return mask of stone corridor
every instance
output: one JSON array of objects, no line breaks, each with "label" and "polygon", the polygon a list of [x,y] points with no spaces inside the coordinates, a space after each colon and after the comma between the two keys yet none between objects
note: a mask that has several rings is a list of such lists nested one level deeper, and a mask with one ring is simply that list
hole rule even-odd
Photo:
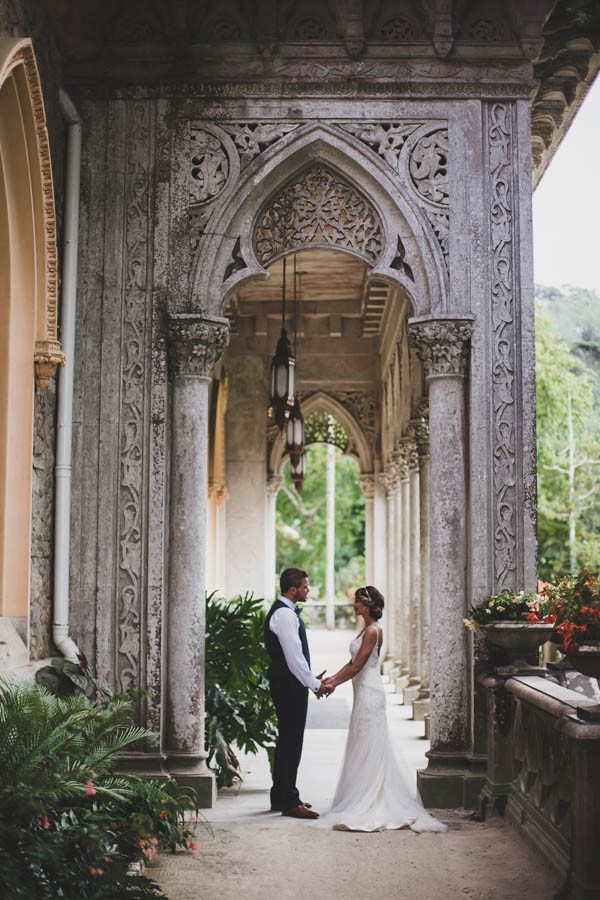
[{"label": "stone corridor", "polygon": [[[322,830],[310,822],[299,822],[268,811],[269,772],[266,754],[245,759],[246,780],[239,790],[221,791],[216,807],[205,812],[215,834],[213,839],[200,827],[197,834],[199,849],[196,853],[162,857],[148,872],[172,900],[262,900],[274,895],[280,900],[314,898],[333,900],[390,900],[395,897],[422,900],[465,898],[472,900],[550,900],[560,887],[560,881],[504,820],[495,817],[484,824],[470,820],[464,810],[441,810],[437,815],[450,826],[445,835],[418,835],[407,831],[372,834],[354,834]],[[344,684],[327,700],[311,700],[299,783],[304,798],[323,811],[331,800],[342,758],[352,699],[352,685]],[[426,765],[423,723],[409,721],[410,707],[399,704],[399,695],[389,694],[388,716],[394,740],[414,785],[414,771]],[[313,671],[333,671],[345,662],[352,631],[310,630]]]}]

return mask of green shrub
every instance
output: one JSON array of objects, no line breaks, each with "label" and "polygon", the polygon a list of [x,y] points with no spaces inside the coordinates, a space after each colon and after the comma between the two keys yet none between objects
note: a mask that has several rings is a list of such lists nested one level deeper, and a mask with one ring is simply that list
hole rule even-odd
[{"label": "green shrub", "polygon": [[229,786],[242,779],[233,745],[246,753],[256,753],[260,747],[266,748],[271,761],[277,735],[274,714],[266,673],[269,661],[264,645],[263,631],[266,614],[263,601],[248,593],[228,601],[217,597],[214,593],[207,597],[206,618],[206,743],[209,764],[214,768],[218,786]]},{"label": "green shrub", "polygon": [[173,782],[143,782],[130,777],[112,774],[117,752],[153,735],[131,723],[131,701],[119,697],[96,705],[82,693],[58,698],[38,684],[0,682],[0,867],[3,898],[38,900],[165,896],[151,880],[143,876],[133,877],[129,872],[131,862],[151,858],[159,847],[189,846],[191,833],[184,821],[185,811],[195,811],[195,800]]}]

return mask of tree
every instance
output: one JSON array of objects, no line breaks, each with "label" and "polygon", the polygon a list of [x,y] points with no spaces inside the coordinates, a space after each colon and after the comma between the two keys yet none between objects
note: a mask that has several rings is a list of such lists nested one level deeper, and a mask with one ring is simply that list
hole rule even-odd
[{"label": "tree", "polygon": [[585,565],[596,568],[600,559],[600,541],[598,534],[600,511],[597,496],[600,483],[600,433],[594,419],[592,383],[583,364],[569,351],[569,347],[562,341],[550,316],[538,308],[536,341],[537,377],[539,554],[540,576],[545,579],[575,571],[578,566]]},{"label": "tree", "polygon": [[[277,500],[276,515],[277,539],[277,571],[291,565],[306,569],[310,574],[313,598],[324,597],[325,580],[326,532],[326,468],[327,444],[312,444],[307,449],[307,474],[301,496],[294,490],[287,463],[283,470],[284,481]],[[354,586],[355,577],[364,578],[364,552],[365,536],[364,499],[358,480],[358,467],[353,460],[336,449],[336,497],[335,512],[336,530],[335,553],[336,577],[336,596],[345,596],[346,589]]]}]

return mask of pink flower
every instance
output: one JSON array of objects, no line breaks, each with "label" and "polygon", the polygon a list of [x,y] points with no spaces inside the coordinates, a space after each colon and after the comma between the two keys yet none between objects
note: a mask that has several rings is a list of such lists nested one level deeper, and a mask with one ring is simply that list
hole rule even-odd
[{"label": "pink flower", "polygon": [[100,868],[96,868],[92,867],[90,869],[90,873],[92,876],[96,876],[96,875],[100,876],[104,874],[104,870]]},{"label": "pink flower", "polygon": [[88,795],[95,795],[97,792],[95,788],[91,779],[87,781],[86,785],[85,794]]}]

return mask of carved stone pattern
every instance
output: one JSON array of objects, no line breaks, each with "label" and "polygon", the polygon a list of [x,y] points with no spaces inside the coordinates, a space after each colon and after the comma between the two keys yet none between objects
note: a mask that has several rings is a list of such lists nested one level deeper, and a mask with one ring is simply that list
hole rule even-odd
[{"label": "carved stone pattern", "polygon": [[229,158],[221,140],[211,132],[201,127],[191,125],[191,134],[190,203],[206,203],[219,196],[225,188],[230,174],[230,167]]},{"label": "carved stone pattern", "polygon": [[116,676],[119,690],[125,692],[134,686],[140,687],[141,634],[143,615],[142,609],[144,460],[144,410],[145,404],[148,223],[151,217],[149,191],[150,176],[148,162],[151,125],[149,105],[138,103],[133,106],[130,113],[125,202],[125,276],[123,305],[120,440],[120,469],[118,526],[119,530],[119,566],[117,584],[118,622]]},{"label": "carved stone pattern", "polygon": [[496,19],[481,19],[473,22],[469,27],[467,33],[468,39],[486,42],[494,42],[503,41],[506,37],[506,30],[502,22]]},{"label": "carved stone pattern", "polygon": [[345,430],[333,416],[324,410],[316,410],[305,419],[305,442],[306,446],[315,443],[324,443],[331,444],[338,447],[342,452],[346,452],[349,444],[349,440]]},{"label": "carved stone pattern", "polygon": [[495,508],[494,545],[494,564],[497,589],[514,589],[516,540],[516,492],[515,481],[516,443],[515,377],[514,366],[514,279],[513,202],[511,160],[511,107],[505,104],[493,104],[489,110],[489,161],[491,185],[490,230],[492,249],[492,275],[491,298],[492,320],[492,395],[494,422],[493,456]]},{"label": "carved stone pattern", "polygon": [[380,218],[367,199],[347,181],[321,164],[313,166],[283,188],[260,213],[254,236],[254,243],[258,260],[264,265],[287,250],[312,245],[351,250],[374,264],[378,258],[383,247],[383,230]]},{"label": "carved stone pattern", "polygon": [[409,344],[415,348],[419,357],[424,364],[427,377],[446,376],[463,376],[466,367],[468,358],[468,341],[471,336],[473,327],[471,322],[463,320],[433,320],[429,322],[414,323],[409,326],[408,336]]},{"label": "carved stone pattern", "polygon": [[170,316],[168,323],[168,347],[171,370],[176,377],[209,379],[215,364],[222,354],[229,341],[229,329],[227,323],[198,316],[182,314]]},{"label": "carved stone pattern", "polygon": [[385,21],[380,28],[378,37],[384,41],[403,42],[409,42],[418,39],[418,32],[413,23],[402,17],[396,16]]},{"label": "carved stone pattern", "polygon": [[420,138],[412,149],[409,162],[409,173],[417,192],[428,201],[443,206],[449,205],[448,158],[448,133],[446,128],[440,128]]},{"label": "carved stone pattern", "polygon": [[376,396],[374,392],[347,391],[349,392],[338,392],[331,394],[353,417],[357,422],[368,443],[374,447],[376,436]]},{"label": "carved stone pattern", "polygon": [[398,488],[400,483],[400,477],[396,467],[393,463],[388,463],[383,471],[377,475],[388,497],[392,496]]},{"label": "carved stone pattern", "polygon": [[415,433],[410,423],[409,424],[403,442],[405,446],[405,452],[407,463],[409,470],[419,470],[420,455]]},{"label": "carved stone pattern", "polygon": [[569,742],[567,736],[556,729],[555,720],[547,718],[539,711],[522,702],[517,702],[514,720],[514,761],[515,777],[513,781],[514,788],[522,795],[558,834],[569,842],[571,837],[571,770],[569,755]]},{"label": "carved stone pattern", "polygon": [[52,166],[43,99],[37,67],[31,46],[25,45],[13,58],[13,62],[22,61],[32,102],[38,153],[41,167],[44,219],[43,227],[45,244],[46,272],[45,286],[46,290],[46,338],[51,341],[57,341],[57,300],[58,278],[56,236],[56,226]]},{"label": "carved stone pattern", "polygon": [[227,266],[223,278],[223,282],[227,281],[235,272],[245,269],[247,265],[243,258],[240,248],[241,239],[238,237],[235,242],[232,252],[230,262]]},{"label": "carved stone pattern", "polygon": [[443,254],[447,270],[449,270],[448,251],[449,219],[449,188],[447,164],[448,160],[448,137],[446,129],[437,127],[417,141],[406,164],[402,160],[402,154],[407,140],[414,131],[426,123],[415,122],[375,123],[342,123],[338,126],[369,146],[390,166],[401,185],[416,190],[416,197],[434,232]]},{"label": "carved stone pattern", "polygon": [[243,123],[227,124],[221,123],[220,127],[230,135],[239,152],[241,168],[244,169],[251,161],[268,147],[298,127],[298,123]]},{"label": "carved stone pattern", "polygon": [[359,476],[359,483],[365,499],[373,499],[375,492],[375,482],[376,476],[371,473],[364,473]]},{"label": "carved stone pattern", "polygon": [[421,460],[429,455],[429,422],[427,416],[420,416],[411,420],[408,427],[408,433],[411,438],[415,442],[418,459]]},{"label": "carved stone pattern", "polygon": [[510,733],[513,724],[514,712],[514,701],[512,695],[506,691],[503,687],[493,690],[494,710],[494,722],[499,731],[502,736],[507,737]]},{"label": "carved stone pattern", "polygon": [[368,145],[380,156],[384,159],[397,175],[399,171],[399,160],[401,151],[405,144],[408,137],[422,124],[421,122],[391,123],[340,123],[339,127]]}]

